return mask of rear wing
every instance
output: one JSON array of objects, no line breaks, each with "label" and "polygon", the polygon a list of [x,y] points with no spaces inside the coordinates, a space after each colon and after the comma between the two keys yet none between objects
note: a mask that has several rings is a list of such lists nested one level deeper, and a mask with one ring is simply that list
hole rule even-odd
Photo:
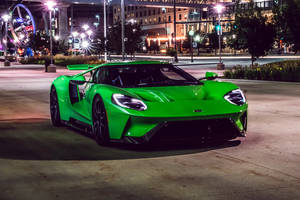
[{"label": "rear wing", "polygon": [[76,64],[74,65],[69,65],[66,67],[70,70],[87,70],[92,68],[100,64]]}]

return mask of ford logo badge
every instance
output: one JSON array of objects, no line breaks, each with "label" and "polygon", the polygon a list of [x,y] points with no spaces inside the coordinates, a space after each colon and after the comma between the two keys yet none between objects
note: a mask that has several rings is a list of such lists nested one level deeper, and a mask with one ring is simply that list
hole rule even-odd
[{"label": "ford logo badge", "polygon": [[200,109],[195,109],[194,112],[202,112],[202,110]]}]

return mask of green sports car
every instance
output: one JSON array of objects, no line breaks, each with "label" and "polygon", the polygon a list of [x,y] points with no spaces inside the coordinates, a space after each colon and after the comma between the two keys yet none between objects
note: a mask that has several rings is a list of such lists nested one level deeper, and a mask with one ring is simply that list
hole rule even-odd
[{"label": "green sports car", "polygon": [[232,83],[216,81],[217,75],[211,72],[207,72],[205,77],[199,80],[195,78],[183,70],[169,63],[156,61],[136,61],[132,62],[114,62],[94,66],[86,65],[74,65],[68,66],[68,70],[87,70],[74,76],[61,76],[54,80],[51,86],[50,97],[50,104],[51,120],[54,126],[67,125],[80,129],[92,135],[100,145],[106,145],[113,141],[117,141],[136,144],[146,143],[153,140],[180,138],[194,138],[198,137],[206,139],[215,138],[226,139],[232,139],[240,136],[244,136],[247,128],[247,104],[245,96],[239,87]]}]

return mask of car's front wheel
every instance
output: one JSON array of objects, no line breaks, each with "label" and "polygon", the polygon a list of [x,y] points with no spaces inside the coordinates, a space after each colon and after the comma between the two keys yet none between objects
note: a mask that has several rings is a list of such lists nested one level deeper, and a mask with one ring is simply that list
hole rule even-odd
[{"label": "car's front wheel", "polygon": [[55,126],[59,126],[61,125],[61,121],[59,107],[57,94],[56,89],[53,85],[50,92],[50,111],[52,124]]},{"label": "car's front wheel", "polygon": [[93,120],[93,134],[96,141],[99,145],[108,145],[110,141],[108,126],[108,122],[107,118],[106,111],[102,98],[100,96],[96,96],[93,102],[92,112]]}]

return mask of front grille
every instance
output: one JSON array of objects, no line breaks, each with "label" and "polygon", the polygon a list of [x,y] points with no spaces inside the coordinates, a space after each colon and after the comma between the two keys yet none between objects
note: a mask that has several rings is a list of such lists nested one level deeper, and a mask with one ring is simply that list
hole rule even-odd
[{"label": "front grille", "polygon": [[207,119],[209,120],[204,120],[182,121],[168,122],[154,135],[153,140],[178,139],[189,139],[198,138],[206,140],[211,139],[232,139],[238,136],[239,132],[233,122],[229,119]]}]

